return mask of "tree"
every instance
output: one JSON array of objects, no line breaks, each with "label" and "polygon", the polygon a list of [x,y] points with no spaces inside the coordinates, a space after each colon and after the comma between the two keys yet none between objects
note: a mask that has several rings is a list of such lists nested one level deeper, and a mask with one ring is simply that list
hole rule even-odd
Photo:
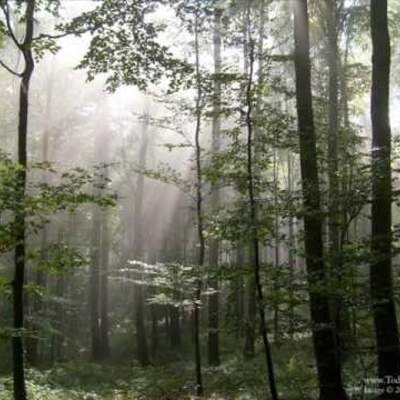
[{"label": "tree", "polygon": [[[32,302],[31,328],[33,333],[31,337],[28,339],[26,352],[27,354],[27,360],[32,366],[36,366],[41,362],[40,355],[40,343],[39,338],[41,326],[39,322],[42,315],[43,302],[41,294],[36,293],[33,297]],[[50,146],[51,130],[51,126],[53,110],[52,106],[54,91],[54,61],[53,61],[50,68],[50,72],[47,83],[45,107],[45,126],[43,131],[42,144],[42,162],[46,163],[50,161],[49,155],[51,152]],[[48,242],[48,230],[46,225],[44,225],[41,232],[41,252],[45,260],[46,259]],[[47,283],[47,278],[45,272],[40,268],[36,271],[35,280],[35,284],[41,288],[45,288]],[[48,184],[48,171],[44,169],[42,180],[44,184]]]},{"label": "tree", "polygon": [[197,263],[199,270],[199,277],[197,278],[194,301],[193,321],[194,325],[195,357],[196,385],[196,393],[199,397],[203,395],[202,367],[201,360],[200,329],[200,308],[202,284],[201,277],[201,273],[204,265],[205,257],[205,242],[204,227],[203,204],[203,179],[202,156],[201,141],[200,143],[202,111],[203,94],[200,67],[199,38],[200,14],[200,2],[196,0],[194,15],[194,33],[195,67],[196,93],[195,116],[196,120],[195,125],[195,160],[196,182],[196,212],[197,232],[198,248]]},{"label": "tree", "polygon": [[[220,77],[222,65],[221,54],[221,35],[222,23],[221,25],[222,10],[216,7],[214,11],[213,41],[214,53],[214,79],[212,121],[212,150],[214,154],[220,150],[221,110],[221,86]],[[219,339],[219,289],[218,278],[213,277],[209,279],[209,285],[212,292],[209,295],[208,310],[209,314],[208,339],[208,363],[215,366],[220,364]],[[209,260],[210,268],[217,270],[219,258],[219,244],[217,240],[212,240],[209,245],[210,249]],[[218,185],[212,185],[211,192],[211,212],[217,212],[220,205],[220,195]],[[216,275],[216,270],[211,275]]]},{"label": "tree", "polygon": [[295,64],[296,86],[296,99],[300,150],[301,178],[303,191],[304,217],[305,252],[309,289],[311,317],[313,334],[313,343],[317,366],[320,389],[320,400],[334,400],[347,399],[342,383],[340,361],[338,356],[335,330],[331,317],[328,295],[322,289],[327,281],[327,276],[323,258],[323,251],[320,195],[313,110],[311,84],[311,69],[309,51],[309,29],[307,0],[295,0],[294,5]]},{"label": "tree", "polygon": [[[134,286],[134,306],[136,334],[135,338],[136,342],[136,352],[139,363],[143,366],[147,366],[150,362],[149,357],[146,331],[145,326],[144,304],[142,279],[143,279],[140,269],[137,274],[137,278],[140,282]],[[144,204],[143,200],[145,192],[145,184],[144,175],[140,173],[137,176],[135,191],[134,208],[133,218],[134,224],[134,234],[132,246],[132,254],[135,260],[144,261],[144,247],[145,243],[144,238],[143,208]],[[149,121],[147,113],[144,117],[141,144],[139,152],[139,168],[143,170],[146,168],[148,145],[149,141],[148,134]]]},{"label": "tree", "polygon": [[[93,211],[93,221],[91,251],[91,258],[89,290],[90,296],[89,301],[90,305],[91,329],[91,335],[92,345],[91,354],[94,361],[101,361],[107,359],[110,354],[110,349],[108,337],[109,333],[108,310],[108,267],[109,261],[110,241],[108,229],[108,209],[97,207]],[[106,116],[106,122],[102,121],[103,126],[97,125],[95,141],[95,159],[103,163],[102,168],[102,172],[96,185],[96,195],[100,194],[101,188],[106,186],[109,180],[110,144],[109,138],[110,134],[106,130],[109,126]]]},{"label": "tree", "polygon": [[14,391],[14,396],[15,400],[26,400],[26,393],[24,367],[24,349],[23,340],[24,318],[24,291],[26,252],[25,214],[24,207],[26,183],[28,122],[29,104],[29,91],[30,83],[34,67],[34,62],[32,50],[32,45],[34,30],[35,0],[29,0],[26,5],[24,18],[25,24],[25,34],[23,42],[19,42],[11,25],[11,21],[10,8],[7,0],[1,0],[0,5],[6,21],[7,29],[7,35],[11,38],[23,57],[25,64],[22,74],[14,71],[1,61],[1,65],[14,75],[21,78],[19,98],[18,133],[18,162],[21,167],[17,176],[18,185],[18,189],[16,201],[19,204],[15,214],[15,238],[14,261],[15,265],[14,278],[12,285],[13,293],[13,325],[15,332],[12,339],[13,365]]},{"label": "tree", "polygon": [[[246,105],[245,118],[244,122],[247,130],[247,141],[246,146],[247,158],[246,162],[247,182],[247,189],[249,209],[250,237],[251,237],[250,248],[252,258],[251,260],[254,271],[254,279],[257,296],[258,309],[260,321],[260,331],[263,341],[269,385],[272,399],[277,400],[278,396],[271,350],[269,341],[266,321],[264,295],[262,286],[260,248],[259,241],[259,220],[255,186],[254,181],[255,177],[254,156],[254,132],[253,111],[253,94],[255,54],[255,44],[249,29],[248,34],[248,55],[247,53],[249,68],[246,89]],[[247,12],[250,13],[250,1]]]},{"label": "tree", "polygon": [[393,383],[387,380],[387,376],[396,377],[400,374],[400,350],[397,321],[393,294],[392,271],[392,220],[391,209],[392,205],[391,160],[391,131],[389,119],[389,98],[391,54],[387,12],[387,0],[371,0],[370,18],[372,43],[372,79],[371,102],[372,138],[372,203],[371,216],[372,220],[371,247],[373,259],[370,268],[370,287],[377,348],[378,366],[378,376],[384,380],[380,388],[383,390],[382,399],[400,399],[400,394],[396,393],[399,386],[393,387]]},{"label": "tree", "polygon": [[191,68],[185,63],[174,57],[167,47],[159,42],[160,27],[157,23],[148,21],[146,16],[159,5],[159,0],[137,1],[115,0],[102,0],[99,5],[89,12],[84,12],[70,22],[58,27],[61,32],[59,36],[70,34],[81,35],[86,32],[90,32],[91,38],[88,50],[78,67],[87,70],[88,80],[93,80],[97,74],[107,74],[106,85],[111,92],[123,85],[133,85],[143,90],[151,83],[156,83],[163,77],[168,78],[173,89],[179,85],[185,75],[191,72]]}]

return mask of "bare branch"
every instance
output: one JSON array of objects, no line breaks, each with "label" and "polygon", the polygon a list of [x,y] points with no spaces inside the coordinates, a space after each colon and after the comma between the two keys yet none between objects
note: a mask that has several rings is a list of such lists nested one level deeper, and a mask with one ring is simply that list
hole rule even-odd
[{"label": "bare branch", "polygon": [[59,39],[70,35],[74,35],[79,36],[88,32],[93,32],[101,25],[99,24],[93,27],[83,28],[79,30],[76,30],[68,31],[58,34],[52,34],[42,33],[38,35],[39,36],[33,38],[33,41],[35,41],[43,39]]},{"label": "bare branch", "polygon": [[22,49],[22,45],[21,44],[16,37],[13,29],[11,24],[9,7],[8,2],[8,0],[3,0],[5,1],[0,1],[0,7],[2,10],[5,17],[7,28],[8,34],[11,38],[15,45],[20,49]]},{"label": "bare branch", "polygon": [[34,41],[36,41],[44,39],[59,39],[65,37],[69,35],[78,35],[86,32],[84,32],[78,31],[80,32],[65,32],[55,35],[48,34],[42,33],[32,39]]},{"label": "bare branch", "polygon": [[22,74],[15,71],[6,64],[1,60],[0,61],[0,65],[4,68],[10,73],[18,77],[22,77]]}]

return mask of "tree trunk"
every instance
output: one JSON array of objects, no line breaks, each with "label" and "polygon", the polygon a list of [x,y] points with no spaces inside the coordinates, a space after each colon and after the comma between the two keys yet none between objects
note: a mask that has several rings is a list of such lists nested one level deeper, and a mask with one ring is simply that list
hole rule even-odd
[{"label": "tree trunk", "polygon": [[196,391],[196,396],[202,396],[204,391],[203,389],[201,355],[200,332],[200,308],[202,284],[201,277],[205,259],[205,240],[203,228],[203,193],[202,195],[203,183],[200,136],[201,130],[201,105],[203,93],[202,92],[199,55],[199,21],[200,5],[198,0],[195,15],[195,22],[194,26],[195,42],[195,62],[196,84],[197,93],[195,109],[196,116],[195,137],[195,152],[196,174],[196,213],[197,225],[198,245],[197,264],[199,269],[195,292],[193,308],[193,321],[195,357]]},{"label": "tree trunk", "polygon": [[[256,321],[257,308],[256,291],[254,276],[249,276],[246,280],[246,305],[244,327],[244,343],[243,354],[244,358],[249,359],[254,358],[255,354]],[[243,72],[247,77],[249,74],[249,44],[248,31],[251,23],[250,16],[250,4],[248,0],[245,12],[243,31],[243,58],[244,62],[243,67]],[[262,57],[259,57],[259,85],[262,81]],[[258,114],[261,103],[261,97],[258,95],[256,103],[256,113]],[[246,97],[247,86],[244,82],[241,89],[243,97]],[[259,41],[260,54],[262,52],[263,44],[262,40],[263,36],[260,34]],[[251,244],[248,249],[249,253],[249,258],[252,259],[253,255],[252,256],[253,249]],[[257,158],[257,152],[255,152],[254,157]],[[255,137],[257,134],[257,129],[255,129]]]},{"label": "tree trunk", "polygon": [[[296,267],[295,255],[294,218],[292,209],[289,211],[288,226],[288,256],[289,278],[289,311],[288,316],[289,322],[288,330],[292,339],[296,329],[295,322],[295,309],[294,305],[295,297],[295,290],[294,286],[295,280],[295,265]],[[288,171],[287,177],[289,197],[293,194],[294,190],[293,177],[293,158],[289,150],[287,159]]]},{"label": "tree trunk", "polygon": [[90,307],[91,329],[91,356],[94,361],[101,361],[100,326],[99,300],[100,294],[100,256],[101,234],[101,221],[100,210],[94,205],[93,216],[92,238],[91,249],[91,259],[89,289],[90,297],[89,301]]},{"label": "tree trunk", "polygon": [[[246,107],[245,123],[247,130],[247,141],[246,145],[247,157],[247,187],[250,218],[250,233],[252,253],[252,261],[254,273],[254,279],[257,297],[258,309],[260,321],[260,329],[263,342],[271,398],[274,400],[278,399],[274,369],[267,329],[265,310],[264,297],[261,278],[261,263],[259,250],[258,225],[258,212],[256,200],[256,191],[254,185],[255,168],[253,164],[254,159],[253,151],[254,129],[252,116],[253,114],[253,93],[254,63],[254,43],[251,38],[250,27],[248,27],[249,44],[246,56],[249,60],[249,68],[246,89],[246,97],[245,101]],[[250,6],[248,3],[248,14],[250,14]]]},{"label": "tree trunk", "polygon": [[52,364],[63,361],[63,346],[65,331],[64,333],[65,325],[65,311],[63,305],[63,301],[66,296],[66,276],[62,273],[56,277],[55,296],[57,300],[54,306],[54,313],[57,319],[56,322],[57,330],[53,336],[52,351]]},{"label": "tree trunk", "polygon": [[[92,357],[94,361],[102,361],[110,356],[109,340],[108,301],[108,278],[110,243],[110,238],[108,224],[109,214],[108,210],[95,206],[93,213],[92,247],[90,277],[90,295],[92,346]],[[107,182],[109,173],[107,164],[110,160],[109,153],[109,133],[105,127],[107,124],[102,120],[103,125],[97,127],[97,132],[94,147],[95,159],[105,164],[100,178],[98,184],[104,184]]]},{"label": "tree trunk", "polygon": [[231,280],[229,289],[231,293],[227,299],[228,314],[226,318],[229,321],[233,321],[234,332],[237,340],[243,336],[244,300],[243,285],[244,287],[243,278],[243,263],[244,265],[243,254],[244,250],[242,244],[238,242],[236,251],[234,253],[234,259],[232,266],[234,270],[234,275]]},{"label": "tree trunk", "polygon": [[[136,355],[140,365],[145,366],[150,364],[146,330],[145,325],[145,314],[143,294],[143,285],[140,283],[135,285],[134,291],[135,324],[136,328]],[[143,222],[143,200],[145,187],[144,176],[140,172],[137,177],[135,192],[136,196],[134,206],[134,229],[133,254],[135,260],[144,261],[144,231],[145,227]],[[148,128],[149,124],[147,113],[144,117],[144,121],[141,140],[141,145],[139,155],[139,168],[144,169],[146,165],[148,145]],[[139,270],[136,275],[136,279],[141,280],[144,278]]]},{"label": "tree trunk", "polygon": [[27,168],[27,141],[29,106],[29,90],[31,78],[34,68],[34,60],[32,54],[31,45],[33,37],[34,25],[35,0],[29,0],[26,5],[25,18],[25,39],[21,46],[22,51],[25,63],[25,67],[20,85],[19,102],[18,131],[18,162],[21,167],[17,177],[18,182],[16,203],[15,224],[16,245],[14,255],[15,268],[14,277],[12,284],[13,304],[13,322],[14,334],[12,338],[14,392],[14,400],[26,400],[26,392],[24,366],[24,344],[23,340],[24,320],[24,295],[26,248],[26,232],[24,203],[26,186]]},{"label": "tree trunk", "polygon": [[[391,162],[391,131],[389,119],[389,97],[391,56],[387,12],[387,0],[371,0],[371,31],[373,50],[372,63],[373,67],[372,74],[371,108],[372,130],[372,235],[371,239],[372,245],[373,261],[370,267],[370,285],[372,305],[376,337],[378,362],[378,375],[385,383],[381,386],[384,391],[383,399],[400,399],[400,393],[395,393],[400,386],[386,381],[387,376],[397,378],[400,373],[400,352],[397,321],[393,293],[392,270],[392,235],[391,231],[392,217],[391,213],[392,201]],[[389,393],[390,388],[394,389],[394,393]]]},{"label": "tree trunk", "polygon": [[[220,365],[219,336],[219,280],[215,273],[218,267],[219,249],[219,244],[217,240],[211,240],[209,246],[210,250],[209,261],[210,268],[212,269],[208,284],[212,292],[209,294],[208,305],[208,364],[212,366]],[[219,74],[221,73],[221,10],[216,8],[214,18],[213,43],[214,49],[214,88],[213,109],[212,132],[212,150],[214,154],[218,153],[220,149],[220,138],[221,120],[220,116],[221,108],[221,86]],[[217,212],[220,205],[220,195],[219,188],[213,185],[211,189],[211,212]]]},{"label": "tree trunk", "polygon": [[328,225],[330,273],[332,281],[336,291],[332,297],[332,319],[336,326],[335,328],[337,336],[339,357],[343,359],[348,343],[349,334],[348,329],[348,310],[343,308],[343,300],[341,294],[343,283],[343,262],[342,257],[341,222],[341,217],[343,214],[338,206],[340,197],[339,162],[339,122],[338,109],[339,101],[338,97],[339,91],[339,62],[340,56],[338,46],[338,9],[335,1],[329,0],[325,0],[326,7],[327,37],[328,41],[327,52],[327,57],[329,73],[328,124],[328,174],[329,210]]},{"label": "tree trunk", "polygon": [[157,355],[158,348],[159,342],[159,337],[158,316],[158,305],[154,304],[150,306],[151,318],[152,325],[151,334],[151,356],[153,360]]},{"label": "tree trunk", "polygon": [[257,304],[256,305],[257,300],[255,295],[256,291],[255,281],[253,276],[248,276],[246,283],[246,306],[247,306],[245,315],[244,330],[245,337],[244,341],[243,356],[247,359],[254,358],[255,354],[255,341]]},{"label": "tree trunk", "polygon": [[302,184],[303,189],[305,245],[306,261],[309,289],[314,351],[316,359],[320,390],[320,400],[336,400],[347,399],[341,380],[341,366],[337,351],[336,335],[330,313],[329,298],[321,288],[326,282],[326,271],[323,258],[322,223],[317,159],[316,138],[314,126],[311,85],[311,69],[309,51],[309,28],[307,0],[294,0],[295,59],[296,93]]},{"label": "tree trunk", "polygon": [[278,143],[277,131],[274,136],[274,142],[273,171],[273,178],[274,182],[273,186],[274,208],[274,233],[275,237],[274,244],[274,267],[275,271],[273,272],[274,282],[274,303],[273,301],[274,314],[273,318],[274,322],[274,339],[277,343],[279,339],[279,307],[280,303],[279,296],[279,273],[278,273],[280,266],[280,241],[279,237],[280,233],[279,218],[279,208],[278,197],[279,185],[278,162],[279,164],[278,155],[278,151],[277,147]]},{"label": "tree trunk", "polygon": [[[27,361],[33,366],[37,366],[41,363],[40,354],[40,343],[39,339],[40,331],[40,321],[44,316],[42,293],[34,295],[32,299],[32,313],[31,322],[32,336],[29,340],[29,344],[26,349]],[[46,96],[45,125],[43,134],[42,151],[42,162],[49,162],[49,146],[51,125],[54,79],[54,64],[52,63],[51,68]],[[41,256],[45,262],[47,258],[48,234],[48,228],[46,224],[41,228],[40,249]],[[35,278],[35,284],[40,288],[46,288],[47,280],[46,273],[40,268],[36,270],[34,280]],[[44,184],[48,184],[48,173],[45,169],[43,172],[42,180]]]},{"label": "tree trunk", "polygon": [[[101,251],[100,260],[101,264],[100,275],[100,295],[99,314],[100,318],[99,335],[100,355],[102,360],[107,359],[110,355],[109,332],[108,302],[108,288],[110,247],[109,218],[109,211],[106,209],[102,210],[101,227],[101,246],[100,253]],[[105,175],[108,176],[108,168],[106,167]]]},{"label": "tree trunk", "polygon": [[178,306],[172,305],[170,308],[170,341],[172,348],[176,348],[180,347],[181,343],[181,335],[180,310]]}]

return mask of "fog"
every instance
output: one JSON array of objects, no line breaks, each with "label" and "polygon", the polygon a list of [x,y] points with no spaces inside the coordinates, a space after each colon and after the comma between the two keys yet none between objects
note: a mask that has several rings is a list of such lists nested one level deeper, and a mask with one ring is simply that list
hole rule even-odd
[{"label": "fog", "polygon": [[400,2],[368,0],[274,2],[265,0],[215,1],[91,0],[0,0],[0,329],[0,400],[28,400],[50,399],[157,400],[197,398],[218,399],[348,400],[346,392],[364,396],[369,377],[396,376],[400,358],[398,319],[399,163],[400,97],[398,29],[395,24],[400,14]]}]

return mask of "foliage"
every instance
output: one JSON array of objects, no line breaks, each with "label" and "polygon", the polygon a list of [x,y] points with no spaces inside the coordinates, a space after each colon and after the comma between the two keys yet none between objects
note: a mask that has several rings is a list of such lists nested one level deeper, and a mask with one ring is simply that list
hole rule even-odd
[{"label": "foliage", "polygon": [[[36,175],[36,179],[30,179],[27,186],[23,204],[17,201],[18,197],[18,184],[17,175],[22,167],[13,161],[4,152],[0,152],[0,214],[2,222],[0,226],[0,252],[5,252],[11,249],[14,244],[15,222],[12,215],[17,211],[25,213],[28,231],[36,233],[47,223],[49,215],[65,210],[72,212],[82,205],[90,203],[103,207],[115,205],[115,195],[107,192],[99,195],[90,193],[92,185],[100,189],[105,189],[104,183],[99,184],[104,178],[100,169],[96,168],[91,171],[87,171],[81,168],[77,168],[64,172],[57,172],[51,163],[36,163],[31,165],[27,171],[34,177]],[[44,182],[37,176],[43,174],[50,174],[52,183]]]},{"label": "foliage", "polygon": [[88,51],[78,67],[87,69],[89,81],[99,74],[107,74],[107,88],[112,91],[123,85],[134,85],[144,90],[150,83],[156,83],[163,77],[167,77],[172,87],[177,87],[187,74],[191,73],[191,68],[185,63],[175,58],[166,46],[160,44],[158,40],[159,33],[162,29],[161,25],[147,21],[146,17],[159,1],[128,0],[104,0],[92,11],[83,13],[68,24],[59,26],[59,30],[73,33],[90,32],[92,37]]}]

